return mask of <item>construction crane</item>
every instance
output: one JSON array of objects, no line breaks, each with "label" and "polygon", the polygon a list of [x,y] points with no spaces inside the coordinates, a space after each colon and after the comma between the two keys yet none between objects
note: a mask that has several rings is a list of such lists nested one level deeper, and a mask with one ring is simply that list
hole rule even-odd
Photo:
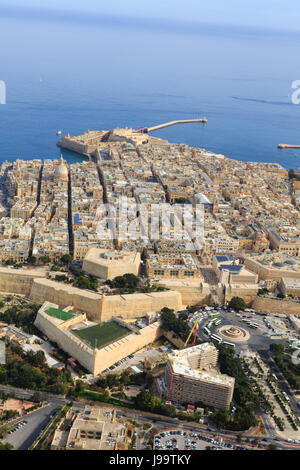
[{"label": "construction crane", "polygon": [[[196,341],[197,329],[198,323],[198,319],[197,319],[194,324],[184,345],[184,349],[188,343],[193,332],[194,330],[193,346],[195,346]],[[171,399],[171,393],[173,382],[173,359],[170,359],[171,365],[171,372],[170,381],[167,399],[166,404],[171,404],[170,397]]]},{"label": "construction crane", "polygon": [[[166,404],[171,404],[170,397],[171,399],[171,393],[173,381],[173,364],[171,366],[171,372],[170,383],[168,393]],[[171,358],[171,363],[173,363],[173,360]]]},{"label": "construction crane", "polygon": [[194,324],[185,343],[184,345],[184,349],[186,347],[188,343],[193,332],[194,330],[193,346],[195,346],[196,341],[197,327],[198,323],[198,319],[197,319]]}]

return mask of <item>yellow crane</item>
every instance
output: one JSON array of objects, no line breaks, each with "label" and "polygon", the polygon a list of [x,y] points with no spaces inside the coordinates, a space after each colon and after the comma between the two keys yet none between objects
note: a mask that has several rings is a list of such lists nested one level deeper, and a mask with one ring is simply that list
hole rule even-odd
[{"label": "yellow crane", "polygon": [[195,345],[197,329],[198,321],[198,319],[197,319],[194,324],[192,328],[184,345],[184,349],[188,343],[193,332],[194,330],[194,335],[193,346]]}]

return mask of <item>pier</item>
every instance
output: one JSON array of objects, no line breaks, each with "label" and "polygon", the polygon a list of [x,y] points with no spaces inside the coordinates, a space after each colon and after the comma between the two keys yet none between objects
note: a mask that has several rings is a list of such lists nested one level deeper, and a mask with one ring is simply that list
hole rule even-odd
[{"label": "pier", "polygon": [[278,144],[278,148],[281,149],[291,148],[292,149],[300,149],[300,145],[296,145],[284,144]]},{"label": "pier", "polygon": [[194,123],[207,123],[207,119],[205,118],[200,118],[198,119],[178,120],[168,122],[155,126],[147,128],[145,128],[147,133],[151,132],[167,127],[172,126],[177,124]]}]

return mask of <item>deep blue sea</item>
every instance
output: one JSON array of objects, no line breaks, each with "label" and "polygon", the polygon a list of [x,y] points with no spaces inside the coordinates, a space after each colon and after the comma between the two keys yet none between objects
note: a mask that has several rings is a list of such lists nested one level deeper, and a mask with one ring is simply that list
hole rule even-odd
[{"label": "deep blue sea", "polygon": [[[291,103],[292,81],[300,79],[299,60],[300,37],[262,33],[245,34],[236,31],[221,33],[217,30],[192,32],[153,30],[115,24],[101,25],[87,21],[80,22],[44,17],[27,18],[2,15],[0,6],[0,79],[5,81],[7,89],[7,103],[0,106],[0,161],[39,158],[57,158],[60,151],[56,146],[56,130],[76,135],[88,129],[107,130],[116,127],[130,127],[149,126],[176,119],[207,117],[208,125],[188,124],[167,128],[152,134],[170,141],[204,148],[234,158],[247,161],[277,162],[288,168],[300,168],[300,150],[277,150],[278,143],[300,144],[300,106]],[[82,160],[77,156],[66,152],[65,157],[69,162]]]}]

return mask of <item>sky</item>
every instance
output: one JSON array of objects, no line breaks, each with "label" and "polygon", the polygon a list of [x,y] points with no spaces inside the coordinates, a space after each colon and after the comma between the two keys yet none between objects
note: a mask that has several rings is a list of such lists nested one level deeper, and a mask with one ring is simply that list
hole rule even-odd
[{"label": "sky", "polygon": [[109,2],[101,0],[8,0],[3,0],[0,6],[0,15],[24,15],[24,9],[32,13],[32,7],[45,12],[50,10],[58,12],[69,12],[70,16],[74,13],[80,12],[96,14],[100,16],[105,20],[107,14],[107,21],[113,21],[114,16],[120,22],[120,17],[124,19],[142,19],[153,24],[158,21],[166,20],[178,27],[182,23],[193,23],[212,25],[234,26],[244,28],[265,29],[292,32],[299,30],[300,0],[242,0],[212,0],[206,1],[198,0],[113,0]]}]

